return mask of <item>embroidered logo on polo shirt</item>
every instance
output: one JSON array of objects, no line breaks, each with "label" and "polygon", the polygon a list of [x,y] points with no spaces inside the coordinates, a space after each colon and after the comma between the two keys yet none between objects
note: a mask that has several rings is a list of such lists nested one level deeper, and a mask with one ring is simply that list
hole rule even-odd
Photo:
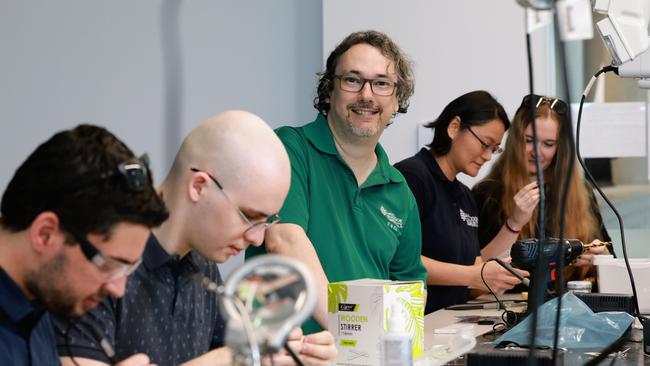
[{"label": "embroidered logo on polo shirt", "polygon": [[403,227],[403,219],[397,218],[397,216],[393,213],[385,209],[385,208],[382,204],[380,207],[380,211],[388,220],[387,224],[392,230],[397,231],[401,230]]},{"label": "embroidered logo on polo shirt", "polygon": [[466,213],[461,209],[459,209],[459,212],[461,220],[465,222],[468,226],[473,227],[478,227],[478,217],[474,216],[472,216]]}]

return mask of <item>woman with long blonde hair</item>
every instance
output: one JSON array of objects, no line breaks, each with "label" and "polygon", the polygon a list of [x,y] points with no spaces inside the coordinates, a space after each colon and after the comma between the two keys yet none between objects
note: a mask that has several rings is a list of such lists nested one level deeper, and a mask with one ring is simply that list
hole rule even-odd
[{"label": "woman with long blonde hair", "polygon": [[[504,222],[511,232],[517,233],[519,239],[537,237],[538,207],[534,210],[531,219],[522,226],[512,225],[507,221],[514,209],[515,203],[511,198],[523,187],[535,181],[537,168],[534,157],[531,118],[529,104],[532,97],[535,111],[540,166],[544,174],[545,190],[545,236],[550,237],[559,237],[562,193],[572,159],[574,160],[572,176],[569,186],[564,229],[564,237],[578,239],[585,243],[602,240],[609,241],[609,236],[604,227],[598,204],[591,189],[583,179],[575,157],[571,152],[571,135],[567,132],[571,126],[567,112],[568,105],[560,99],[531,94],[525,97],[515,115],[507,138],[504,152],[495,163],[486,178],[472,188],[479,210],[479,239],[481,247],[491,242]],[[594,254],[607,254],[606,246],[591,248],[577,259],[570,271],[569,279],[576,279],[584,277],[589,269]]]}]

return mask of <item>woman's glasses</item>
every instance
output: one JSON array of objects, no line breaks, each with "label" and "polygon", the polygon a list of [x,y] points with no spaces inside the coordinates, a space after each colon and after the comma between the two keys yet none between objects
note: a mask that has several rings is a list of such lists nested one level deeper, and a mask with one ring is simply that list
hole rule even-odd
[{"label": "woman's glasses", "polygon": [[503,148],[500,147],[500,144],[494,144],[492,145],[487,143],[473,131],[469,125],[465,127],[467,128],[467,130],[479,141],[482,146],[483,150],[487,152],[488,151],[495,155],[500,153],[503,152]]}]

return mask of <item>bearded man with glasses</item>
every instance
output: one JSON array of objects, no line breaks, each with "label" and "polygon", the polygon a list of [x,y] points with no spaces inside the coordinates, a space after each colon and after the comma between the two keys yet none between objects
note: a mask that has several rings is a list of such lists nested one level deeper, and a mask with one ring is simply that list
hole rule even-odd
[{"label": "bearded man with glasses", "polygon": [[138,266],[151,228],[160,225],[168,216],[164,203],[153,188],[146,158],[136,158],[126,145],[105,129],[89,125],[81,125],[73,129],[59,132],[38,147],[18,168],[3,194],[0,213],[0,365],[55,365],[59,363],[55,336],[50,319],[50,313],[65,319],[78,317],[94,307],[107,296],[118,298],[124,295],[126,276]]},{"label": "bearded man with glasses", "polygon": [[[312,269],[319,287],[319,302],[313,315],[315,320],[302,326],[307,334],[327,326],[327,283],[364,278],[402,280],[426,280],[426,272],[420,259],[421,241],[420,225],[416,203],[403,176],[390,165],[387,155],[379,142],[380,136],[398,113],[406,113],[414,87],[414,81],[410,63],[401,50],[387,35],[373,30],[351,33],[332,52],[327,59],[325,71],[320,75],[314,106],[319,113],[313,122],[299,128],[283,127],[276,131],[289,151],[292,167],[291,188],[280,214],[282,222],[269,229],[264,248],[273,253],[285,254],[298,258]],[[262,250],[252,249],[246,255],[258,254]]]},{"label": "bearded man with glasses", "polygon": [[[222,282],[217,265],[238,254],[250,245],[257,246],[262,243],[267,228],[279,221],[278,212],[289,189],[290,165],[285,149],[271,128],[257,116],[244,111],[228,111],[210,118],[192,130],[182,143],[169,173],[158,189],[170,211],[170,219],[154,231],[145,249],[142,264],[129,279],[126,295],[122,299],[108,298],[65,334],[65,324],[60,324],[59,349],[63,365],[104,365],[112,363],[100,346],[89,334],[93,331],[87,324],[91,322],[104,330],[108,342],[114,345],[115,359],[123,361],[120,365],[139,365],[145,354],[156,365],[230,365],[232,361],[231,349],[224,347],[224,330],[226,322],[221,316],[217,297],[204,289],[196,278],[206,277],[217,283]],[[324,332],[303,338],[296,350],[307,365],[324,365],[337,354],[331,333]],[[275,355],[272,360],[279,365],[294,364],[288,355]]]}]

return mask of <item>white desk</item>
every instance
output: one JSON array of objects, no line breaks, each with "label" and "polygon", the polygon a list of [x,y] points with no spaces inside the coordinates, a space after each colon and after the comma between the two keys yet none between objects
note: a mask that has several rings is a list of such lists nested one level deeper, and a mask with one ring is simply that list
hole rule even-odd
[{"label": "white desk", "polygon": [[[425,353],[435,345],[447,345],[454,336],[453,334],[434,334],[434,329],[444,327],[459,322],[458,316],[474,315],[483,317],[492,316],[501,316],[503,310],[491,309],[467,310],[445,310],[443,309],[427,315],[424,318],[424,347]],[[644,355],[641,331],[638,329],[633,329],[632,337],[634,341],[627,343],[625,348],[629,349],[626,355],[621,356],[616,360],[616,364],[621,365],[646,365],[650,359]],[[595,350],[589,350],[579,349],[566,351],[564,359],[564,364],[568,366],[578,365],[582,365],[593,358],[585,352],[590,351],[600,351],[599,349]],[[473,324],[475,336],[478,337],[492,330],[493,325],[483,325]],[[501,295],[500,299],[516,300],[521,299],[520,295]],[[512,304],[509,308],[515,311],[524,311],[524,306]],[[483,296],[478,300],[485,301],[491,301],[493,298]],[[606,362],[612,362],[610,357]],[[463,360],[458,364],[465,364]],[[441,363],[431,363],[437,365],[443,364]],[[429,363],[420,363],[428,366]]]},{"label": "white desk", "polygon": [[[460,322],[458,316],[470,316],[474,315],[484,317],[500,317],[504,310],[492,309],[456,310],[446,310],[442,309],[424,316],[424,349],[428,351],[433,345],[440,344],[446,344],[453,335],[443,334],[434,334],[434,329],[440,328]],[[476,337],[492,331],[494,325],[483,325],[467,323],[473,325],[474,333]],[[502,300],[523,300],[520,294],[505,294],[498,297]],[[495,297],[484,295],[476,299],[480,302],[493,301]],[[508,306],[517,306],[512,309],[518,311],[522,311],[526,308],[520,305],[515,305],[510,302]]]}]

